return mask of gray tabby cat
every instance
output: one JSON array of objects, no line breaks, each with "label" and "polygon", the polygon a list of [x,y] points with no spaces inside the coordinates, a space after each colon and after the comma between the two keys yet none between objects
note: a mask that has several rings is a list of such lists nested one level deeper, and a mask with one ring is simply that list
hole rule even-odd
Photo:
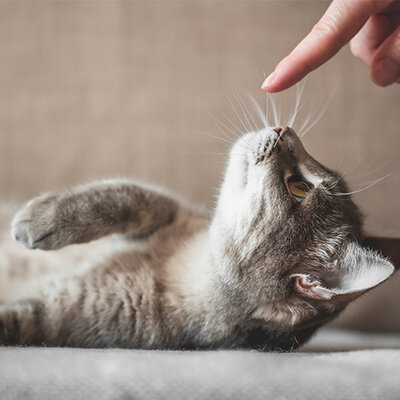
[{"label": "gray tabby cat", "polygon": [[157,189],[128,181],[107,181],[78,187],[70,191],[40,196],[27,203],[16,215],[12,223],[12,237],[29,249],[60,250],[53,252],[19,250],[4,242],[2,253],[4,259],[13,261],[2,277],[0,316],[0,344],[31,345],[176,349],[248,347],[266,350],[291,350],[302,344],[323,324],[337,316],[348,303],[388,278],[394,271],[393,265],[374,252],[359,245],[362,235],[360,213],[348,194],[348,189],[340,176],[324,167],[309,155],[292,129],[276,128],[246,134],[237,141],[233,148],[215,212],[211,220],[184,202]]}]

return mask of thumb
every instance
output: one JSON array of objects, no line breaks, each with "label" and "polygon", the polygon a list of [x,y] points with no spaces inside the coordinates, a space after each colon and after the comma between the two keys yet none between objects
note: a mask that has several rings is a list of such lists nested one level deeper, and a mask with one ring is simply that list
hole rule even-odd
[{"label": "thumb", "polygon": [[378,86],[388,86],[396,81],[400,82],[400,25],[380,46],[375,53],[370,65],[370,70],[371,78]]}]

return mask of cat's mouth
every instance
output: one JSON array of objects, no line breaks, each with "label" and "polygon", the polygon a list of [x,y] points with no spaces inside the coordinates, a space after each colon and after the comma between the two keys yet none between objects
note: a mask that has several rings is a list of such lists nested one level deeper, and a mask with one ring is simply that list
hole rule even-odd
[{"label": "cat's mouth", "polygon": [[[253,179],[256,181],[259,179],[266,180],[275,179],[280,173],[279,182],[296,169],[297,161],[297,148],[300,152],[302,146],[300,141],[294,131],[289,127],[275,127],[256,132],[252,132],[242,137],[236,144],[232,152],[232,176],[242,190],[247,187],[248,181]],[[272,184],[272,180],[268,185]]]},{"label": "cat's mouth", "polygon": [[287,139],[291,134],[292,130],[288,127],[276,127],[269,132],[269,134],[265,135],[258,139],[257,150],[253,152],[254,162],[256,165],[270,158],[273,154],[280,153],[283,146],[291,152],[293,152],[292,140]]}]

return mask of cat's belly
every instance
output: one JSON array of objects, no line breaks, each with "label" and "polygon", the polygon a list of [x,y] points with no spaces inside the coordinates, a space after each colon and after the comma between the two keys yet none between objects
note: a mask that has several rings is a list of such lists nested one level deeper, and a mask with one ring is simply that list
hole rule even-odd
[{"label": "cat's belly", "polygon": [[[2,229],[0,243],[0,302],[12,302],[28,297],[34,297],[39,287],[43,286],[50,280],[62,280],[75,275],[80,275],[93,268],[105,263],[119,253],[129,251],[133,252],[144,248],[147,244],[125,239],[123,235],[114,235],[97,240],[90,243],[79,245],[72,245],[56,251],[29,250],[11,239],[8,229]],[[3,224],[3,228],[8,225]]]}]

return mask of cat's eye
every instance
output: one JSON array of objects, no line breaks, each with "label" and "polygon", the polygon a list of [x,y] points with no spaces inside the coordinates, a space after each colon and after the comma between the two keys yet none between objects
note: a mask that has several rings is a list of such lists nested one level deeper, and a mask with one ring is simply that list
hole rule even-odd
[{"label": "cat's eye", "polygon": [[309,185],[303,181],[288,181],[288,185],[289,189],[295,200],[299,203],[303,201],[307,194],[311,189]]}]

